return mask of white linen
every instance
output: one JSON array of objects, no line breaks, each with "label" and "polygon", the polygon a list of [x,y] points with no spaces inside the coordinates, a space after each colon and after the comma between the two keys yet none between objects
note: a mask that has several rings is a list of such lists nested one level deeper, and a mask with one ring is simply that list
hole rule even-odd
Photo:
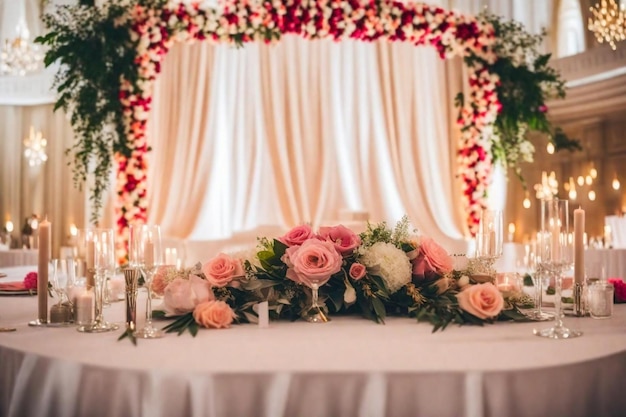
[{"label": "white linen", "polygon": [[611,247],[618,249],[626,249],[626,218],[622,216],[605,216],[605,225],[608,225],[610,227],[611,235]]},{"label": "white linen", "polygon": [[38,260],[38,251],[29,249],[13,249],[9,250],[0,250],[0,267],[9,267],[20,266],[33,265],[37,264]]},{"label": "white linen", "polygon": [[605,278],[620,278],[626,282],[626,249],[598,249],[590,248],[585,250],[585,268],[588,275],[591,273],[597,273],[598,266],[603,266],[605,270]]},{"label": "white linen", "polygon": [[[431,326],[403,318],[391,318],[382,326],[360,318],[336,317],[328,324],[273,322],[267,330],[251,325],[240,325],[228,330],[201,330],[197,337],[169,335],[160,340],[139,340],[137,348],[127,341],[116,342],[120,332],[82,335],[73,328],[29,328],[25,323],[36,315],[36,297],[5,297],[0,304],[0,326],[15,326],[17,331],[0,335],[0,417],[85,416],[270,416],[447,416],[620,416],[626,407],[626,397],[621,394],[626,370],[626,305],[617,305],[612,319],[567,318],[566,323],[584,331],[583,337],[567,341],[554,341],[532,336],[532,327],[545,327],[548,323],[501,323],[484,327],[452,327],[432,335]],[[125,303],[115,303],[104,312],[107,320],[122,321]]]}]

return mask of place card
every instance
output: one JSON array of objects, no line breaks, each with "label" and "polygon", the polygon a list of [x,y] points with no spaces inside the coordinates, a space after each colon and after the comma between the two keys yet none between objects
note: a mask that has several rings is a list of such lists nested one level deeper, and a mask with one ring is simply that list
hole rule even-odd
[{"label": "place card", "polygon": [[268,328],[269,326],[269,305],[267,301],[257,304],[258,312],[257,310],[259,320],[258,323],[259,328]]}]

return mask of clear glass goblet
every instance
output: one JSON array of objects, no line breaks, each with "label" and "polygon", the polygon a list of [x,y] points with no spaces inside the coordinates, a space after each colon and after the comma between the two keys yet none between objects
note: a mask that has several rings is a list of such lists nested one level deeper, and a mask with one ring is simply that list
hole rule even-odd
[{"label": "clear glass goblet", "polygon": [[163,263],[163,252],[162,248],[160,227],[157,225],[130,225],[129,255],[130,267],[140,268],[144,272],[145,286],[147,290],[146,313],[146,320],[143,328],[138,330],[133,334],[137,337],[150,339],[163,337],[165,332],[153,326],[152,317],[152,280],[156,271]]},{"label": "clear glass goblet", "polygon": [[106,287],[106,274],[108,270],[115,267],[115,247],[113,229],[90,229],[86,236],[88,248],[87,253],[88,258],[93,252],[93,261],[87,258],[87,265],[93,264],[93,271],[89,271],[94,274],[94,293],[95,297],[94,320],[91,324],[79,326],[78,331],[90,333],[98,333],[116,330],[120,327],[115,324],[108,323],[104,318],[103,313],[104,299]]},{"label": "clear glass goblet", "polygon": [[573,242],[569,238],[569,208],[567,200],[552,199],[542,201],[541,208],[541,231],[539,235],[542,238],[538,242],[538,250],[541,258],[539,268],[553,278],[555,283],[555,321],[553,327],[533,331],[535,335],[555,339],[566,339],[581,336],[582,332],[567,328],[563,322],[562,299],[562,290],[563,272],[572,267],[573,263]]},{"label": "clear glass goblet", "polygon": [[492,282],[495,278],[496,272],[493,266],[496,260],[502,255],[503,247],[503,219],[501,210],[482,210],[478,230],[475,236],[476,249],[475,256],[477,260],[478,274],[488,276]]},{"label": "clear glass goblet", "polygon": [[69,293],[75,284],[76,276],[75,264],[73,259],[51,259],[52,273],[50,283],[53,291],[58,298],[58,302],[51,307],[49,326],[65,326],[71,324],[72,320],[72,313],[73,307],[69,297]]},{"label": "clear glass goblet", "polygon": [[312,292],[312,298],[311,305],[304,311],[303,316],[308,322],[317,323],[325,323],[331,321],[327,314],[327,311],[325,305],[320,305],[319,300],[319,288],[327,282],[330,277],[323,279],[303,280],[304,284],[311,288]]}]

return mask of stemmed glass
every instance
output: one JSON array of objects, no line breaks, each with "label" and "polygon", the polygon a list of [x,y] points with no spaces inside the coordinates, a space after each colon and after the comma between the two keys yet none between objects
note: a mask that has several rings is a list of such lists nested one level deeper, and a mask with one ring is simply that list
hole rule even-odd
[{"label": "stemmed glass", "polygon": [[58,303],[52,308],[61,313],[64,321],[60,322],[50,322],[49,325],[68,325],[71,321],[70,314],[72,310],[72,304],[69,298],[69,293],[75,284],[76,278],[76,269],[74,259],[51,259],[52,269],[51,284],[54,292],[58,298]]},{"label": "stemmed glass", "polygon": [[482,210],[478,230],[475,237],[476,247],[476,254],[475,256],[478,261],[478,266],[481,273],[494,278],[496,272],[493,267],[496,260],[502,255],[503,247],[503,222],[502,211],[498,210]]},{"label": "stemmed glass", "polygon": [[164,333],[152,325],[152,279],[159,266],[163,265],[163,253],[161,245],[161,238],[160,227],[157,225],[130,225],[129,256],[130,266],[139,268],[143,271],[145,280],[145,286],[147,290],[146,313],[146,321],[144,327],[135,332],[135,337],[146,338],[158,338],[163,337]]},{"label": "stemmed glass", "polygon": [[534,333],[538,336],[556,339],[566,339],[581,336],[582,332],[570,329],[564,326],[562,318],[562,273],[573,266],[573,243],[568,239],[569,221],[568,200],[551,199],[542,201],[541,208],[541,238],[538,242],[538,250],[541,257],[539,267],[546,273],[554,278],[555,284],[555,321],[553,327],[540,330],[534,329]]},{"label": "stemmed glass", "polygon": [[[93,265],[94,281],[95,303],[95,320],[89,325],[78,326],[78,330],[82,332],[95,333],[111,331],[119,328],[117,325],[106,322],[103,316],[103,308],[106,274],[111,269],[115,267],[115,250],[113,229],[89,229],[86,234],[87,254],[88,258],[93,254]],[[87,265],[91,264],[92,260],[87,258]]]},{"label": "stemmed glass", "polygon": [[303,316],[308,322],[317,323],[323,323],[331,321],[325,312],[325,306],[319,305],[319,288],[329,280],[330,276],[316,279],[311,278],[302,280],[305,285],[312,289],[312,302],[310,307],[305,311]]},{"label": "stemmed glass", "polygon": [[[552,319],[555,315],[542,311],[542,302],[543,288],[547,279],[547,275],[541,266],[541,258],[539,254],[539,251],[536,246],[534,251],[528,253],[528,258],[526,262],[526,267],[531,276],[534,287],[534,310],[526,314],[528,318],[534,321],[543,321]],[[542,234],[538,233],[538,242],[535,244],[540,246],[542,241]]]}]

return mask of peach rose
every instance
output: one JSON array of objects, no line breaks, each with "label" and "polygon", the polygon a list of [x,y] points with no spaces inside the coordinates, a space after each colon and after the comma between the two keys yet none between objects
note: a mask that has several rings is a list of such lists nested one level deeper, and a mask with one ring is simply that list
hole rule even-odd
[{"label": "peach rose", "polygon": [[193,316],[196,322],[200,325],[207,328],[213,328],[217,329],[224,328],[228,328],[235,318],[235,314],[229,305],[223,301],[212,300],[201,303],[196,306],[193,312]]},{"label": "peach rose", "polygon": [[491,283],[480,284],[470,285],[457,294],[459,305],[465,311],[481,319],[495,318],[500,313],[504,305],[504,299],[498,288]]},{"label": "peach rose", "polygon": [[175,267],[171,266],[164,265],[166,266],[159,266],[153,278],[152,283],[152,291],[159,296],[163,296],[165,289],[168,284],[166,278],[169,271]]},{"label": "peach rose", "polygon": [[342,225],[340,225],[333,227],[321,227],[319,230],[320,237],[325,240],[328,240],[334,243],[336,250],[343,255],[350,255],[361,243],[361,238],[351,230]]},{"label": "peach rose", "polygon": [[349,272],[350,277],[355,280],[359,280],[363,278],[365,276],[366,272],[366,267],[362,264],[356,262],[351,265]]},{"label": "peach rose", "polygon": [[183,314],[193,311],[198,304],[214,299],[214,295],[211,289],[210,282],[192,274],[189,279],[176,278],[171,283],[167,285],[164,291],[163,309],[169,317]]},{"label": "peach rose", "polygon": [[334,274],[341,270],[342,262],[342,258],[335,248],[332,242],[313,239],[309,239],[300,246],[294,246],[287,248],[283,260],[289,267],[287,273],[287,277],[293,281],[303,283],[307,285],[315,284],[322,285]]},{"label": "peach rose", "polygon": [[202,271],[205,275],[208,281],[215,287],[223,287],[227,285],[235,278],[244,276],[244,271],[241,260],[232,258],[224,253],[220,253],[214,258],[209,261],[202,266]]},{"label": "peach rose", "polygon": [[433,274],[443,274],[451,272],[453,269],[453,260],[444,249],[431,238],[427,237],[423,237],[419,247],[419,253],[413,263],[413,274],[419,276],[425,277],[432,276]]},{"label": "peach rose", "polygon": [[289,247],[301,245],[307,240],[315,237],[310,225],[304,224],[295,227],[281,237],[276,239]]}]

